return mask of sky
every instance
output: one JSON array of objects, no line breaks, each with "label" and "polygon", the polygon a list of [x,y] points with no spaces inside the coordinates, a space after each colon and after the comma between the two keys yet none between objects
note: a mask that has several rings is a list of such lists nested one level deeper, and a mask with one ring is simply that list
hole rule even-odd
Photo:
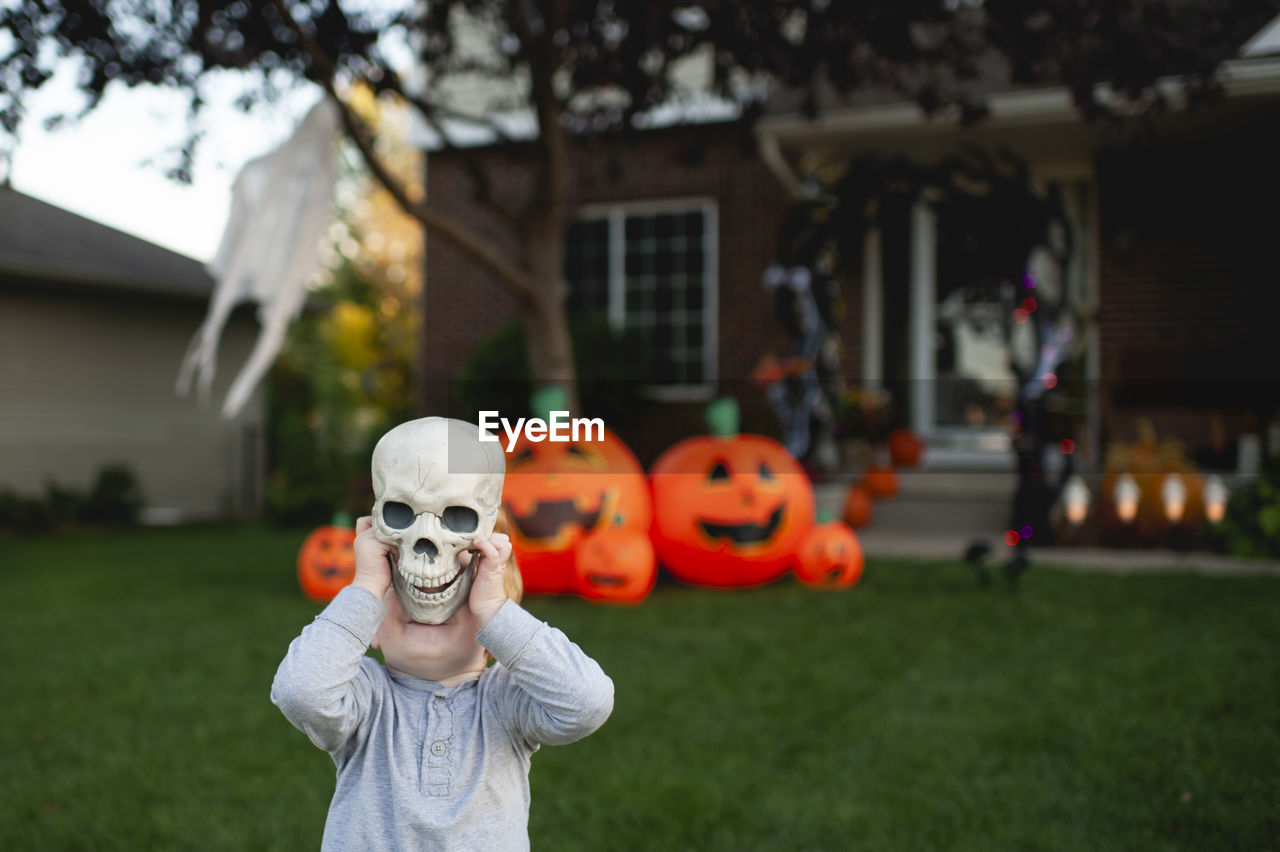
[{"label": "sky", "polygon": [[84,99],[75,89],[69,69],[63,69],[31,101],[9,174],[14,188],[23,193],[205,262],[215,253],[229,209],[231,185],[243,163],[273,149],[285,139],[319,96],[319,89],[298,91],[281,104],[264,107],[247,116],[230,104],[230,87],[211,83],[208,131],[197,156],[193,184],[184,185],[164,177],[164,165],[174,161],[167,151],[180,144],[186,130],[186,103],[178,93],[145,87],[131,90],[113,85],[98,107],[78,122],[49,133],[43,129],[40,119],[61,109],[75,111]]}]

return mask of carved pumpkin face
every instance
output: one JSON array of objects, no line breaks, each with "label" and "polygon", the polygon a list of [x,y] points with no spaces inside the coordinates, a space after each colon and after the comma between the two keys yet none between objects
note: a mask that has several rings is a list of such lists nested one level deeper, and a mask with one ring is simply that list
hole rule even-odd
[{"label": "carved pumpkin face", "polygon": [[777,442],[759,435],[701,436],[687,439],[668,449],[652,467],[655,524],[654,540],[660,560],[675,577],[687,582],[715,586],[757,585],[780,577],[794,561],[796,548],[813,524],[814,498],[811,483],[796,460]]},{"label": "carved pumpkin face", "polygon": [[310,533],[301,546],[297,561],[297,568],[299,583],[304,594],[313,601],[326,603],[333,599],[341,589],[350,584],[355,575],[355,560],[353,546],[356,535],[354,529],[330,525],[320,527]]},{"label": "carved pumpkin face", "polygon": [[806,584],[819,587],[834,588],[852,586],[860,580],[864,566],[864,555],[854,531],[838,520],[814,526],[801,547],[796,573],[798,578]]},{"label": "carved pumpkin face", "polygon": [[589,534],[579,545],[576,552],[577,592],[588,599],[634,603],[643,600],[650,592],[656,581],[656,559],[651,541],[644,530],[613,527]]},{"label": "carved pumpkin face", "polygon": [[607,430],[602,441],[560,442],[529,442],[523,435],[507,457],[507,472],[502,499],[511,519],[511,537],[528,592],[569,593],[577,589],[573,550],[590,533],[612,527],[647,530],[651,521],[650,495],[641,465],[623,442]]}]

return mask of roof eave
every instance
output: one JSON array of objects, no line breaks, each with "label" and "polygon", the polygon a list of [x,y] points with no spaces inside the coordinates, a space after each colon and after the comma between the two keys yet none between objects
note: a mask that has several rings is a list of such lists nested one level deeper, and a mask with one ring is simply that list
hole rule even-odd
[{"label": "roof eave", "polygon": [[[756,132],[764,147],[797,147],[839,136],[865,133],[918,132],[952,132],[957,122],[944,116],[930,118],[913,102],[897,102],[889,104],[832,110],[812,120],[795,114],[767,116],[758,123]],[[1081,120],[1066,87],[1047,87],[1039,89],[995,93],[987,98],[989,114],[984,123],[993,128],[1070,123]],[[1223,67],[1225,97],[1234,98],[1280,94],[1280,56],[1226,62]],[[1159,80],[1157,86],[1173,105],[1182,106],[1181,84],[1177,76]]]}]

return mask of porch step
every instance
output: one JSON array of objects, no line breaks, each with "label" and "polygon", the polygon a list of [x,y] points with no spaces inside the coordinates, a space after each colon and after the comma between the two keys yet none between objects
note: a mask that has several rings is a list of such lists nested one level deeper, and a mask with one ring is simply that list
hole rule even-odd
[{"label": "porch step", "polygon": [[[1016,485],[1016,477],[1010,472],[967,471],[961,472],[899,472],[899,491],[894,497],[875,501],[872,520],[866,529],[875,532],[923,535],[972,536],[999,536],[1007,529],[1012,495]],[[852,479],[816,484],[814,488],[817,508],[837,518],[841,516],[848,491],[852,484]]]}]

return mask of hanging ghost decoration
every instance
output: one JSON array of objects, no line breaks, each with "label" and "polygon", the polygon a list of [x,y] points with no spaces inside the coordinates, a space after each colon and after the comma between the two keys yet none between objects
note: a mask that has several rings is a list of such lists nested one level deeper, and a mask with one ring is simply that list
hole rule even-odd
[{"label": "hanging ghost decoration", "polygon": [[498,442],[480,442],[478,426],[456,419],[429,417],[403,423],[386,433],[374,448],[371,465],[375,502],[372,515],[375,538],[393,548],[392,584],[411,619],[426,624],[442,624],[466,603],[474,577],[473,556],[465,556],[474,538],[488,538],[494,530],[501,502],[506,459]]},{"label": "hanging ghost decoration", "polygon": [[207,316],[191,342],[182,363],[176,389],[183,397],[197,381],[202,401],[208,401],[216,369],[218,345],[224,327],[234,307],[242,301],[257,301],[261,330],[250,355],[232,383],[222,407],[223,417],[233,419],[250,397],[281,346],[289,323],[296,317],[306,297],[306,285],[318,266],[321,238],[328,223],[337,176],[336,144],[339,122],[338,107],[327,96],[314,105],[292,136],[276,151],[246,163],[233,185],[231,209],[218,250],[208,269],[217,282]]}]

